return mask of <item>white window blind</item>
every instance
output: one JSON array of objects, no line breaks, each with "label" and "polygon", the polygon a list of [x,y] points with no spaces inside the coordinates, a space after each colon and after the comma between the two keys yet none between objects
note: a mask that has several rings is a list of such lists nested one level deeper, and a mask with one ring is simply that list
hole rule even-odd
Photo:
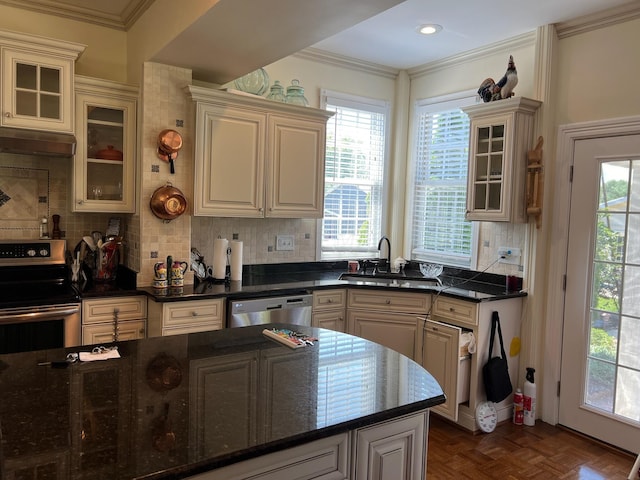
[{"label": "white window blind", "polygon": [[440,102],[422,104],[416,107],[415,136],[415,149],[413,159],[413,177],[411,211],[411,249],[412,259],[436,262],[456,266],[471,267],[476,238],[474,223],[465,221],[468,160],[469,118],[459,107],[475,102],[475,96]]},{"label": "white window blind", "polygon": [[324,217],[322,223],[321,258],[345,258],[370,252],[377,251],[377,242],[381,235],[385,192],[383,183],[386,160],[386,146],[388,106],[385,102],[332,93],[322,92],[323,108],[337,113],[327,123],[326,141]]}]

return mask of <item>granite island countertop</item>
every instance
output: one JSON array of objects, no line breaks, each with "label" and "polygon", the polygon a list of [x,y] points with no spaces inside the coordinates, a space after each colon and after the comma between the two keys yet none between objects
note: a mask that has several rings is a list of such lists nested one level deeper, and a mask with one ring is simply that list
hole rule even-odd
[{"label": "granite island countertop", "polygon": [[89,351],[92,347],[46,350],[0,356],[0,412],[2,476],[26,474],[37,469],[63,479],[182,478],[244,460],[435,406],[444,401],[443,391],[431,375],[418,364],[392,350],[354,336],[329,330],[295,326],[296,330],[318,338],[313,345],[293,350],[262,335],[264,325],[117,343],[120,358],[70,363],[64,361],[68,352]]}]

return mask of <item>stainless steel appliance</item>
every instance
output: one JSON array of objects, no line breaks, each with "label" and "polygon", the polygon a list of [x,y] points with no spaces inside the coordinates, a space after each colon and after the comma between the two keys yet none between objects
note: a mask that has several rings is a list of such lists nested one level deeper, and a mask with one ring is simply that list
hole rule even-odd
[{"label": "stainless steel appliance", "polygon": [[79,292],[71,282],[69,268],[65,262],[66,248],[66,240],[0,240],[0,353],[12,353],[42,349],[74,346],[80,344],[81,308]]},{"label": "stainless steel appliance", "polygon": [[239,327],[259,324],[278,323],[284,323],[311,326],[312,296],[307,291],[299,294],[282,296],[235,300],[229,300],[227,327]]}]

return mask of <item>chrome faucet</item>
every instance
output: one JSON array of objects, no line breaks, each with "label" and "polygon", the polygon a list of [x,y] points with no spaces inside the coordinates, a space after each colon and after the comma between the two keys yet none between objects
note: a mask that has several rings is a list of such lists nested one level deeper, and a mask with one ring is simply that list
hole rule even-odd
[{"label": "chrome faucet", "polygon": [[378,249],[380,252],[383,243],[386,239],[387,247],[387,264],[386,271],[389,272],[391,271],[390,264],[391,266],[391,251],[390,240],[385,236],[383,236],[379,241],[378,245]]}]

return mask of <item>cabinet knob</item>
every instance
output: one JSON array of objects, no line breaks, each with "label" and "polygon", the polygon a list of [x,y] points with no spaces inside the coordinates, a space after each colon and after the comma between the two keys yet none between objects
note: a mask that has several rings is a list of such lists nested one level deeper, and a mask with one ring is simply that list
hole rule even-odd
[{"label": "cabinet knob", "polygon": [[455,312],[455,308],[453,307],[449,307],[449,311],[451,312]]},{"label": "cabinet knob", "polygon": [[78,205],[82,205],[84,202],[83,200],[79,200],[77,201]]},{"label": "cabinet knob", "polygon": [[388,299],[384,302],[388,305],[392,304],[391,303],[391,300],[389,299]]},{"label": "cabinet knob", "polygon": [[144,334],[145,333],[145,329],[144,328],[140,328],[139,332],[140,334]]},{"label": "cabinet knob", "polygon": [[327,303],[331,304],[332,302],[333,304],[332,300],[333,299],[329,299],[328,298]]},{"label": "cabinet knob", "polygon": [[10,118],[11,116],[11,112],[5,112],[4,115],[6,118]]},{"label": "cabinet knob", "polygon": [[192,311],[192,316],[194,317],[198,316],[198,312],[196,311]]}]

